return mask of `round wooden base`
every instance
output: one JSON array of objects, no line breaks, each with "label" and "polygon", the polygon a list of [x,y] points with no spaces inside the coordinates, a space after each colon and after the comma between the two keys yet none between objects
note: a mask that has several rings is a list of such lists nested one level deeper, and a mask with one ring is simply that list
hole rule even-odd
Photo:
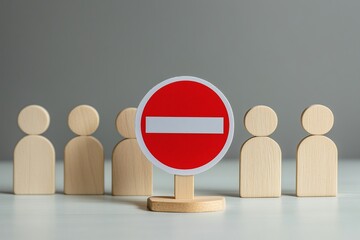
[{"label": "round wooden base", "polygon": [[200,196],[193,199],[194,200],[180,199],[176,199],[173,197],[149,197],[147,201],[147,205],[149,210],[159,212],[170,212],[187,213],[204,212],[208,212],[221,211],[225,209],[225,201],[224,197],[210,196]]}]

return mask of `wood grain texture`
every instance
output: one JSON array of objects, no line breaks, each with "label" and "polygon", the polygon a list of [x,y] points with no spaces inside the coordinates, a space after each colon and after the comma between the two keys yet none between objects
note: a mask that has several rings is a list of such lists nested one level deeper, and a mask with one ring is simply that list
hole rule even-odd
[{"label": "wood grain texture", "polygon": [[65,194],[104,194],[104,152],[102,144],[95,138],[91,136],[80,136],[71,140],[65,147],[64,162],[64,190]]},{"label": "wood grain texture", "polygon": [[174,178],[174,193],[175,199],[183,199],[190,200],[194,199],[194,176],[185,176],[175,175]]},{"label": "wood grain texture", "polygon": [[99,125],[99,115],[95,108],[91,106],[87,105],[82,105],[75,107],[70,113],[68,119],[68,124],[71,130],[76,134],[82,136],[86,136],[90,135],[96,131]]},{"label": "wood grain texture", "polygon": [[240,197],[277,197],[281,196],[281,150],[278,144],[272,139],[268,137],[254,137],[245,142],[241,149],[240,160]]},{"label": "wood grain texture", "polygon": [[244,123],[245,127],[249,133],[255,136],[268,136],[272,134],[275,130],[277,126],[278,123],[278,119],[276,114],[273,109],[267,106],[261,105],[252,108],[246,113],[244,119]]},{"label": "wood grain texture", "polygon": [[44,132],[48,129],[50,122],[50,117],[47,111],[43,107],[36,105],[30,105],[21,110],[18,117],[18,124],[21,130],[27,134],[34,135],[42,134]]},{"label": "wood grain texture", "polygon": [[118,131],[124,138],[135,139],[136,137],[135,130],[135,126],[136,108],[127,108],[125,109],[119,113],[116,119],[116,126]]},{"label": "wood grain texture", "polygon": [[49,140],[42,136],[31,135],[25,137],[19,141],[14,150],[14,161],[13,178],[14,184],[13,189],[15,194],[55,194],[55,151],[53,146]]},{"label": "wood grain texture", "polygon": [[324,136],[309,136],[302,140],[299,145],[297,151],[296,170],[297,168],[296,177],[296,196],[311,196],[315,197],[320,196],[337,196],[338,162],[338,152],[335,143],[330,139]]},{"label": "wood grain texture", "polygon": [[139,195],[148,196],[152,195],[152,189],[153,183],[152,176],[153,168],[151,163],[147,159],[141,151],[136,139],[125,139],[119,143],[114,149],[112,157],[112,194],[117,196],[118,195],[122,196],[129,195]]},{"label": "wood grain texture", "polygon": [[304,129],[309,133],[313,135],[321,135],[325,134],[330,131],[333,126],[334,122],[334,116],[331,110],[327,107],[322,105],[317,104],[311,106],[304,110],[301,117],[301,122]]},{"label": "wood grain texture", "polygon": [[209,196],[202,196],[200,197],[196,197],[192,200],[176,199],[172,197],[152,197],[148,198],[147,203],[148,209],[152,211],[161,212],[189,213],[204,212],[208,212],[221,211],[225,209],[225,200],[223,197]]}]

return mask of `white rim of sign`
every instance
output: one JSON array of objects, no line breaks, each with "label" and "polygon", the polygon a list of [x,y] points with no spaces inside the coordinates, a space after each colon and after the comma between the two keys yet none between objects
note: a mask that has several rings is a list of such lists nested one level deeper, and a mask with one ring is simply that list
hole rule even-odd
[{"label": "white rim of sign", "polygon": [[[182,175],[195,175],[203,172],[211,168],[219,162],[224,157],[230,146],[232,142],[234,133],[234,119],[233,112],[231,106],[229,102],[223,93],[216,87],[212,84],[202,79],[196,77],[188,76],[178,76],[166,80],[158,84],[151,89],[144,97],[141,101],[138,107],[136,115],[135,124],[135,130],[137,141],[142,151],[149,161],[150,161],[157,167],[171,174]],[[226,108],[229,119],[229,131],[227,139],[222,149],[213,160],[210,161],[206,164],[200,167],[192,169],[178,169],[170,167],[157,160],[147,148],[141,133],[141,118],[145,107],[149,99],[160,89],[165,86],[178,81],[191,81],[195,82],[200,83],[208,87],[216,93],[220,98],[224,104]]]}]

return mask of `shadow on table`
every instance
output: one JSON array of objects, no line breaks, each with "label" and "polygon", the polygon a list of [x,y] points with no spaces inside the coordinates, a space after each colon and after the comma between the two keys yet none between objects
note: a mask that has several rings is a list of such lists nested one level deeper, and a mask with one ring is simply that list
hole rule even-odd
[{"label": "shadow on table", "polygon": [[0,195],[3,194],[8,194],[6,195],[10,194],[13,195],[14,194],[13,190],[0,190]]},{"label": "shadow on table", "polygon": [[0,194],[14,194],[13,189],[12,187],[8,188],[10,187],[4,187],[6,188],[1,188],[0,190]]},{"label": "shadow on table", "polygon": [[287,189],[283,189],[282,192],[282,196],[285,196],[296,197],[296,194],[294,190]]},{"label": "shadow on table", "polygon": [[233,197],[239,197],[239,195],[238,191],[233,190],[221,189],[211,189],[199,188],[195,188],[195,196],[202,196],[200,195],[207,196],[216,196]]},{"label": "shadow on table", "polygon": [[[107,192],[103,195],[66,195],[60,190],[56,190],[56,194],[74,197],[85,197],[90,198],[94,200],[105,201],[112,203],[119,203],[136,206],[140,209],[147,211],[147,196],[112,196],[112,194]],[[215,189],[199,188],[195,188],[195,196],[214,196],[235,197],[239,197],[239,192],[235,190],[225,189]],[[296,192],[292,189],[282,189],[282,196],[296,197]],[[5,188],[0,190],[0,194],[9,194],[13,195],[13,188]]]},{"label": "shadow on table", "polygon": [[[200,189],[195,189],[195,196],[198,195],[206,195],[219,196],[230,197],[234,197],[238,198],[239,196],[239,192],[234,190],[218,189],[210,189],[198,188]],[[294,190],[290,189],[286,189],[282,190],[282,196],[285,196],[296,197],[296,194]]]}]

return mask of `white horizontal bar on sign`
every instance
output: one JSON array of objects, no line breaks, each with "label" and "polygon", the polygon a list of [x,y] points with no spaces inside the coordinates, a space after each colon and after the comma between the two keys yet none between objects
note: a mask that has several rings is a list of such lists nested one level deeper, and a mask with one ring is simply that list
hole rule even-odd
[{"label": "white horizontal bar on sign", "polygon": [[171,133],[204,134],[224,134],[224,119],[221,117],[154,117],[146,117],[146,133]]}]

